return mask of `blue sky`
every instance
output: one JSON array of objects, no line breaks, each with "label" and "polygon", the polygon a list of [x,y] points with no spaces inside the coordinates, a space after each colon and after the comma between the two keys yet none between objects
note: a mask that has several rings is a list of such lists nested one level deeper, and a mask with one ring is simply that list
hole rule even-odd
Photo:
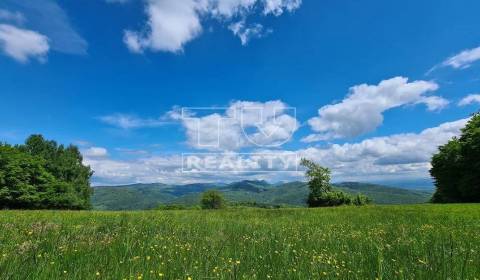
[{"label": "blue sky", "polygon": [[[181,153],[223,153],[290,152],[311,158],[331,168],[334,180],[383,181],[401,182],[428,179],[428,159],[437,147],[456,135],[471,113],[477,111],[480,103],[480,39],[479,2],[473,0],[455,1],[398,1],[228,0],[122,0],[64,1],[7,0],[0,2],[0,140],[19,144],[30,134],[39,133],[63,143],[74,143],[80,146],[87,162],[95,171],[94,184],[158,182],[228,181],[249,178],[276,180],[299,179],[302,175],[294,173],[256,172],[184,174],[181,170]],[[238,119],[226,121],[221,127],[222,135],[217,147],[200,147],[195,135],[205,138],[215,134],[211,125],[219,117],[229,117],[229,111],[242,110],[248,106],[268,111],[275,107],[279,114],[262,120],[261,128],[275,130],[268,140],[256,134],[255,120],[248,124],[248,135],[258,137],[256,144],[244,139],[234,145],[232,141],[247,136],[239,133],[243,125]],[[181,117],[183,107],[221,107],[227,110],[206,111],[187,109],[188,120]],[[194,128],[194,122],[203,126]]]}]

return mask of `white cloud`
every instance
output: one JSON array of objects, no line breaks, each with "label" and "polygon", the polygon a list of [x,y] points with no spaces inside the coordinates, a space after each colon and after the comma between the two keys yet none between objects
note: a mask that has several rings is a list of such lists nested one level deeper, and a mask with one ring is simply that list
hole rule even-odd
[{"label": "white cloud", "polygon": [[436,96],[430,96],[422,98],[416,103],[418,104],[422,103],[426,105],[428,110],[431,111],[439,111],[447,107],[450,102],[446,99],[442,97]]},{"label": "white cloud", "polygon": [[464,119],[456,121],[444,123],[436,127],[427,129],[417,134],[413,133],[398,134],[384,137],[378,137],[367,139],[358,143],[336,144],[326,148],[309,148],[299,151],[300,155],[314,160],[332,169],[335,178],[343,180],[359,180],[363,181],[383,179],[393,179],[428,178],[428,171],[430,167],[430,161],[431,157],[437,150],[438,146],[442,145],[448,142],[451,138],[460,134],[460,129],[464,127],[468,119]]},{"label": "white cloud", "polygon": [[244,20],[238,22],[230,24],[229,28],[234,34],[235,35],[239,37],[243,46],[247,45],[250,40],[254,38],[259,38],[263,37],[272,32],[271,30],[264,30],[264,29],[263,25],[259,24],[254,24],[247,27]]},{"label": "white cloud", "polygon": [[91,147],[82,151],[82,155],[85,157],[92,158],[102,158],[108,156],[108,150],[102,147]]},{"label": "white cloud", "polygon": [[20,28],[7,24],[0,24],[0,49],[7,55],[22,63],[26,63],[32,58],[36,59],[42,62],[46,60],[47,54],[50,48],[48,38],[40,33],[30,30]]},{"label": "white cloud", "polygon": [[458,106],[465,106],[470,105],[476,103],[480,104],[480,94],[470,94],[462,99],[458,104]]},{"label": "white cloud", "polygon": [[202,2],[206,3],[207,8],[207,12],[211,13],[215,17],[223,19],[228,19],[233,17],[237,15],[246,16],[253,8],[257,1],[258,0],[208,0]]},{"label": "white cloud", "polygon": [[373,131],[383,123],[383,112],[390,109],[410,104],[425,103],[429,110],[437,110],[445,106],[449,102],[442,98],[434,96],[426,97],[427,93],[438,89],[437,83],[426,81],[420,81],[408,82],[408,79],[403,77],[398,77],[383,81],[376,85],[371,85],[363,84],[352,87],[347,97],[340,103],[325,106],[319,109],[319,116],[311,119],[308,122],[313,131],[318,133],[310,135],[303,139],[304,142],[310,142],[343,138],[352,138]]},{"label": "white cloud", "polygon": [[265,4],[264,12],[265,14],[269,14],[271,13],[277,15],[277,16],[282,14],[285,10],[290,12],[300,7],[302,0],[264,0]]},{"label": "white cloud", "polygon": [[150,49],[160,51],[178,52],[183,50],[183,45],[196,37],[202,32],[202,28],[198,12],[201,6],[196,0],[186,0],[182,1],[172,0],[150,0],[148,5],[147,12],[149,17],[148,26],[148,32],[141,33],[126,30],[124,40],[129,48],[134,52],[139,52],[145,49]]},{"label": "white cloud", "polygon": [[[255,146],[260,147],[277,147],[289,141],[299,126],[295,116],[295,110],[289,107],[284,103],[280,101],[269,101],[264,103],[258,102],[238,101],[230,104],[229,108],[221,108],[224,110],[206,109],[194,109],[171,112],[171,116],[181,122],[186,131],[187,141],[190,146],[198,149],[215,150],[237,150],[242,148]],[[206,115],[199,116],[202,113]]]},{"label": "white cloud", "polygon": [[114,115],[103,116],[98,119],[101,121],[109,125],[117,127],[123,129],[132,129],[148,127],[156,127],[163,126],[169,123],[162,118],[156,119],[144,119],[133,115],[121,114],[112,114]]},{"label": "white cloud", "polygon": [[[335,144],[324,148],[314,147],[291,151],[273,150],[259,150],[260,153],[274,153],[278,155],[297,153],[299,158],[306,157],[332,169],[334,181],[371,181],[400,179],[404,180],[429,178],[430,158],[437,151],[437,147],[446,143],[453,137],[460,135],[460,129],[465,126],[468,119],[462,119],[457,121],[444,123],[436,127],[426,129],[419,133],[407,133],[367,139],[357,143]],[[264,173],[250,172],[252,168],[256,170],[260,162],[253,153],[247,160],[244,170],[239,169],[238,173],[230,172],[222,173],[221,171],[208,173],[182,172],[182,155],[145,156],[130,160],[116,160],[106,157],[93,157],[85,156],[85,163],[91,166],[95,172],[94,179],[96,184],[150,183],[154,182],[178,184],[205,182],[227,182],[246,179],[265,179],[269,181],[303,179],[303,172],[286,173],[282,172],[270,172]],[[235,155],[235,153],[226,153],[225,157]]]},{"label": "white cloud", "polygon": [[55,0],[44,0],[40,1],[36,0],[2,0],[0,3],[0,8],[4,8],[11,11],[15,11],[22,14],[25,18],[22,24],[22,28],[34,30],[48,37],[49,41],[50,49],[56,51],[64,53],[82,55],[87,53],[88,44],[84,38],[74,29],[66,12]]},{"label": "white cloud", "polygon": [[479,47],[471,49],[465,50],[449,58],[442,63],[442,66],[449,66],[456,69],[464,69],[469,67],[475,62],[479,60],[480,60],[480,47]]},{"label": "white cloud", "polygon": [[[146,11],[148,18],[147,25],[143,30],[139,31],[125,30],[124,37],[124,42],[131,51],[137,53],[141,53],[146,50],[171,52],[175,53],[183,51],[185,45],[200,35],[203,29],[201,21],[205,18],[212,18],[224,23],[229,23],[232,19],[242,17],[244,22],[248,16],[256,11],[257,6],[263,7],[264,15],[272,14],[276,16],[280,15],[285,11],[292,11],[298,8],[301,4],[301,0],[185,0],[181,1],[175,0],[148,0]],[[237,21],[237,25],[228,25],[233,33],[241,38],[242,44],[246,44],[250,38],[262,37],[263,32],[263,26],[257,23],[245,28],[245,22],[240,26]]]}]

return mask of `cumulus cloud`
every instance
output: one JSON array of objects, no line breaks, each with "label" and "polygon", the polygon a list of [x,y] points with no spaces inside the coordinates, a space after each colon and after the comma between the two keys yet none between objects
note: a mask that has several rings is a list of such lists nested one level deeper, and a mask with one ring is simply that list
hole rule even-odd
[{"label": "cumulus cloud", "polygon": [[[200,182],[216,182],[221,181],[228,182],[243,179],[265,179],[270,181],[303,179],[303,172],[255,172],[261,170],[272,170],[268,166],[268,160],[262,160],[263,155],[272,154],[289,158],[295,153],[297,160],[303,157],[311,159],[332,169],[334,181],[352,180],[359,181],[367,181],[401,179],[403,180],[428,178],[428,171],[430,167],[430,158],[437,151],[437,147],[446,143],[453,137],[460,135],[460,129],[465,126],[468,119],[462,119],[457,121],[443,123],[436,127],[426,129],[418,133],[407,133],[367,139],[356,143],[336,144],[322,148],[314,147],[291,151],[279,150],[258,149],[249,155],[243,155],[245,162],[237,172],[225,172],[221,169],[209,172],[184,172],[184,163],[182,155],[145,156],[130,160],[115,160],[108,157],[101,157],[89,156],[85,153],[85,163],[91,166],[95,172],[94,179],[97,184],[146,183],[158,182],[163,183],[180,184]],[[239,155],[235,153],[230,152],[218,154],[226,158]]]},{"label": "cumulus cloud", "polygon": [[119,128],[124,129],[132,129],[150,127],[157,127],[162,126],[168,124],[168,122],[164,120],[164,118],[153,119],[149,118],[150,119],[144,119],[134,115],[122,114],[113,114],[111,115],[103,116],[98,119],[106,124]]},{"label": "cumulus cloud", "polygon": [[325,148],[319,148],[313,147],[298,151],[300,155],[314,160],[323,165],[330,167],[333,171],[334,177],[344,180],[361,180],[366,181],[370,180],[402,178],[404,179],[417,178],[428,178],[428,171],[430,167],[430,161],[431,157],[437,150],[438,146],[442,145],[448,142],[452,137],[460,135],[460,129],[464,127],[468,119],[462,119],[457,121],[444,123],[436,127],[426,129],[419,133],[411,133],[399,134],[383,137],[378,137],[367,139],[357,143],[335,144]]},{"label": "cumulus cloud", "polygon": [[0,24],[0,48],[5,54],[22,63],[26,63],[32,58],[42,62],[46,61],[47,54],[50,48],[49,39],[45,36],[35,31],[16,27],[8,24]]},{"label": "cumulus cloud", "polygon": [[190,146],[198,149],[215,150],[237,150],[246,147],[277,147],[289,141],[297,129],[299,125],[295,115],[295,110],[288,107],[285,103],[278,101],[258,102],[240,101],[232,102],[228,108],[190,109],[185,109],[180,112],[177,110],[170,113],[171,117],[181,122],[186,131],[187,141]]},{"label": "cumulus cloud", "polygon": [[396,77],[391,79],[382,81],[377,85],[371,85],[363,84],[352,87],[347,97],[340,103],[325,106],[320,108],[318,112],[319,116],[311,119],[308,122],[313,131],[318,133],[310,135],[303,139],[304,142],[310,142],[334,139],[347,138],[352,138],[373,131],[383,123],[383,112],[390,109],[406,105],[422,103],[426,104],[429,110],[437,110],[442,108],[448,104],[448,101],[440,97],[434,96],[426,96],[427,93],[437,90],[439,86],[436,83],[427,81],[419,81],[409,82],[408,78],[400,77]]},{"label": "cumulus cloud", "polygon": [[272,14],[276,16],[280,15],[285,11],[292,11],[300,7],[302,0],[185,0],[181,1],[173,0],[148,0],[146,10],[148,20],[145,28],[139,31],[125,30],[124,35],[124,42],[131,51],[137,53],[141,53],[146,50],[171,52],[175,53],[183,51],[185,45],[200,35],[203,31],[202,22],[203,18],[213,18],[223,23],[227,23],[236,18],[241,17],[243,21],[238,21],[234,24],[230,24],[229,28],[235,35],[240,37],[243,46],[251,39],[261,37],[265,34],[263,26],[257,23],[250,26],[246,27],[245,20],[248,16],[256,11],[258,7],[263,7],[263,14],[266,15]]},{"label": "cumulus cloud", "polygon": [[134,52],[141,52],[145,49],[149,49],[161,51],[177,52],[183,50],[183,46],[201,33],[202,29],[198,13],[201,8],[201,4],[199,2],[192,0],[179,1],[173,0],[150,0],[148,5],[147,12],[149,18],[147,31],[141,32],[125,31],[124,40],[130,50]]},{"label": "cumulus cloud", "polygon": [[470,105],[476,103],[480,104],[480,94],[470,94],[459,101],[458,106],[465,106]]}]

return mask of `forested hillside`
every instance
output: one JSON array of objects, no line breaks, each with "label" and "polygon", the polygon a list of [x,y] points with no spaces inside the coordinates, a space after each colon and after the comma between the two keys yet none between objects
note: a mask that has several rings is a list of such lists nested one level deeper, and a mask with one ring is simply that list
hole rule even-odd
[{"label": "forested hillside", "polygon": [[[150,209],[162,204],[198,205],[202,191],[214,189],[221,191],[229,203],[252,202],[269,205],[306,206],[306,199],[309,192],[307,184],[303,182],[293,182],[277,184],[270,184],[264,181],[241,181],[229,184],[201,184],[179,185],[151,184],[140,184],[121,186],[95,187],[92,202],[95,209],[108,210],[127,210]],[[427,202],[431,196],[431,192],[401,189],[379,185],[352,182],[348,183],[333,184],[335,188],[351,194],[365,194],[377,204],[410,204]]]}]

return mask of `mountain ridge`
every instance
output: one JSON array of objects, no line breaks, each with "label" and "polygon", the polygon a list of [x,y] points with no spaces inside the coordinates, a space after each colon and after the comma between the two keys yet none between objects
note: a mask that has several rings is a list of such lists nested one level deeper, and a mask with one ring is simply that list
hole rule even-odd
[{"label": "mountain ridge", "polygon": [[[265,181],[244,180],[227,184],[217,183],[197,183],[182,185],[172,185],[160,183],[123,185],[115,186],[95,186],[92,201],[94,209],[99,210],[143,210],[155,208],[163,204],[198,205],[202,191],[213,189],[221,192],[230,203],[256,203],[264,205],[282,205],[294,207],[304,207],[309,190],[306,182],[296,181],[276,184],[272,184]],[[364,194],[368,196],[377,204],[414,204],[427,202],[431,196],[431,192],[420,190],[414,190],[368,183],[352,182],[344,182],[331,185],[335,188],[351,194]]]}]

